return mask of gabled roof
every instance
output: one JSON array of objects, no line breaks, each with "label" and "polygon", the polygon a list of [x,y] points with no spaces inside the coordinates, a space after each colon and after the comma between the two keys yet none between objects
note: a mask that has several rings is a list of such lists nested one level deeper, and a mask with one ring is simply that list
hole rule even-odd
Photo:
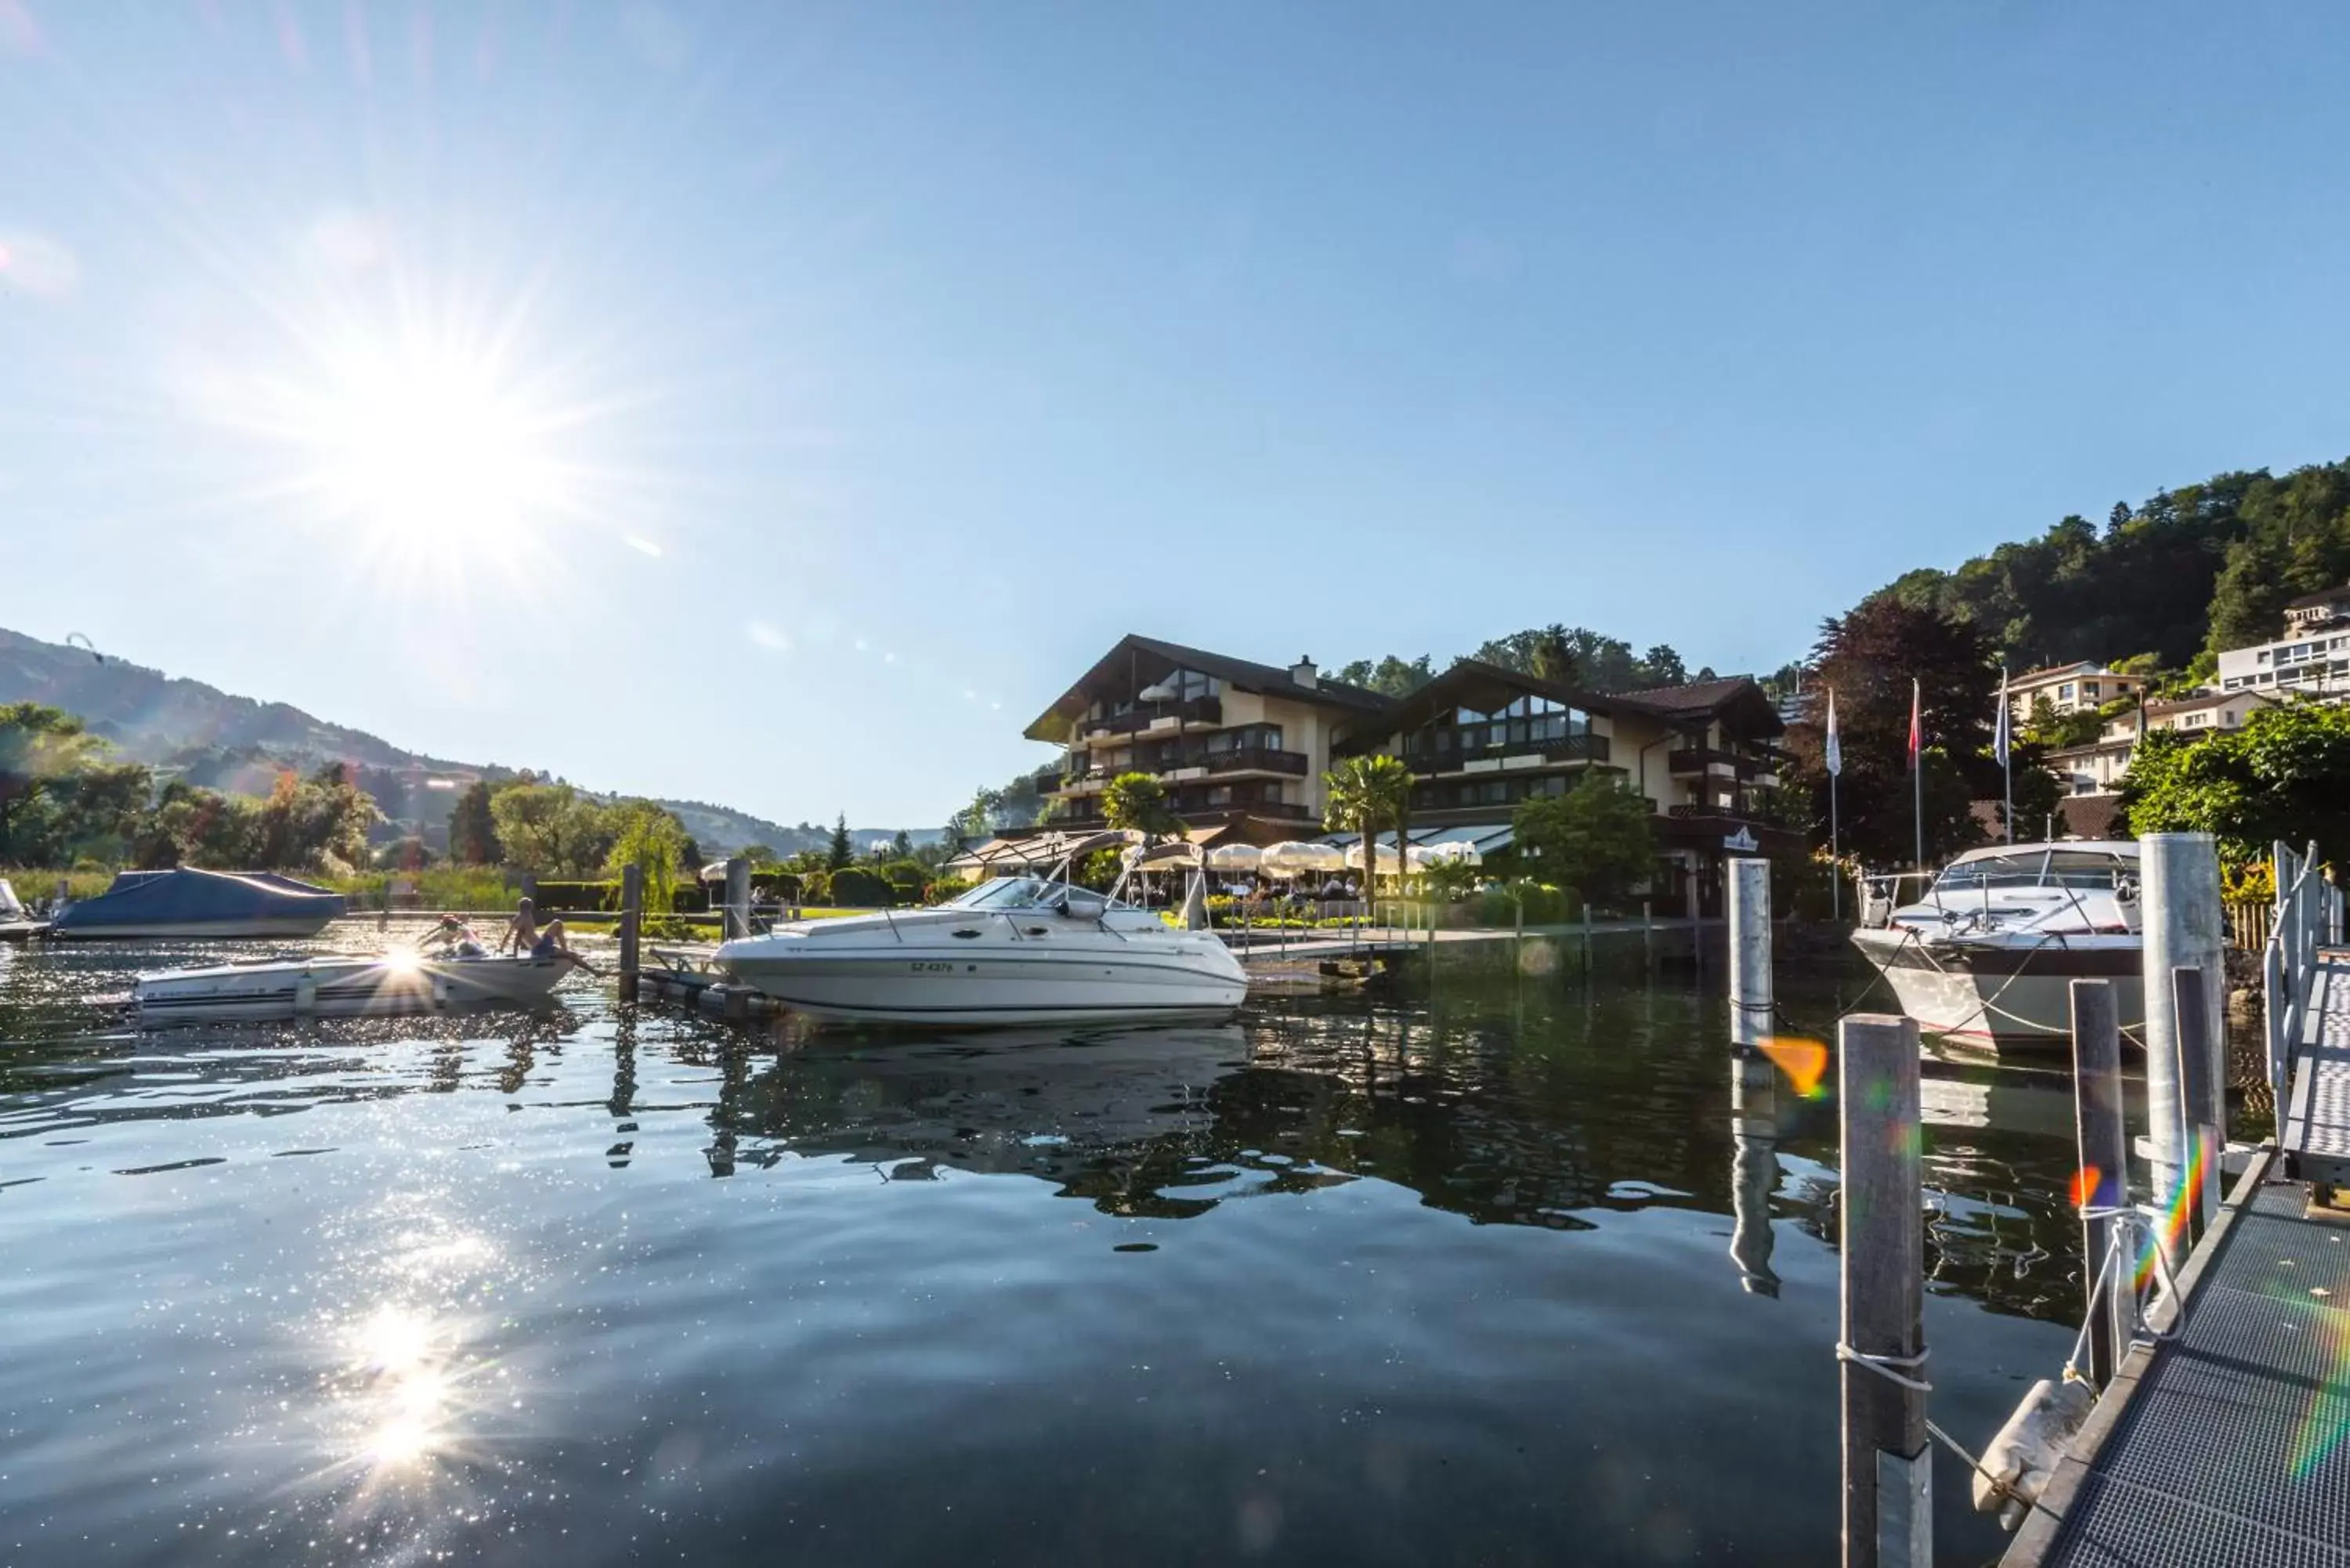
[{"label": "gabled roof", "polygon": [[2216,707],[2250,698],[2265,702],[2276,702],[2282,700],[2272,692],[2249,689],[2204,693],[2190,698],[2148,703],[2145,710],[2149,719]]},{"label": "gabled roof", "polygon": [[2312,607],[2350,600],[2350,584],[2324,590],[2290,600],[2285,607],[2289,609]]},{"label": "gabled roof", "polygon": [[1023,732],[1030,739],[1050,742],[1063,741],[1069,722],[1082,715],[1097,695],[1126,691],[1130,676],[1139,672],[1148,682],[1180,666],[1213,677],[1239,690],[1336,709],[1349,714],[1383,713],[1392,700],[1358,687],[1322,678],[1310,687],[1296,681],[1288,670],[1129,633]]},{"label": "gabled roof", "polygon": [[[1440,711],[1461,705],[1483,710],[1497,705],[1492,698],[1523,693],[1537,695],[1587,712],[1609,715],[1637,713],[1673,722],[1690,722],[1732,713],[1747,722],[1743,732],[1764,735],[1781,734],[1784,728],[1776,708],[1750,677],[1738,676],[1623,693],[1593,693],[1477,659],[1463,657],[1427,684],[1396,701],[1383,720],[1382,734],[1416,727]],[[1349,740],[1363,738],[1360,725]]]}]

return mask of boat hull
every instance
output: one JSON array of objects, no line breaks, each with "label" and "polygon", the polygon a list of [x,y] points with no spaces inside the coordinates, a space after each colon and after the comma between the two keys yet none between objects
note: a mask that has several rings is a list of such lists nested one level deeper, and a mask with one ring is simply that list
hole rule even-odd
[{"label": "boat hull", "polygon": [[1082,1023],[1152,1019],[1218,1018],[1231,1014],[1244,1002],[1248,981],[1234,961],[1228,974],[1172,953],[1038,955],[900,949],[890,953],[731,956],[722,948],[717,961],[736,981],[754,987],[792,1011],[825,1020],[951,1025]]},{"label": "boat hull", "polygon": [[1854,934],[1854,941],[1884,977],[1904,1012],[1924,1033],[1996,1050],[2063,1048],[2070,1039],[2070,981],[2088,977],[2113,983],[2117,1015],[2125,1031],[2137,1032],[2144,1020],[2142,939],[2135,935],[2075,934],[2058,941],[1927,940],[1911,931],[1867,929]]},{"label": "boat hull", "polygon": [[571,966],[567,960],[485,959],[402,963],[381,960],[336,960],[228,966],[140,976],[132,998],[142,1024],[206,1022],[263,1022],[301,1017],[394,1016],[499,1006],[532,1006],[543,1003]]}]

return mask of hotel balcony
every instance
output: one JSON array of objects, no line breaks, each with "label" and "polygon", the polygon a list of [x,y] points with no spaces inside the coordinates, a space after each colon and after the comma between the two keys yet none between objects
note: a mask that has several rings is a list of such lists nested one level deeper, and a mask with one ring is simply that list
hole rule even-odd
[{"label": "hotel balcony", "polygon": [[1121,736],[1163,730],[1172,732],[1182,727],[1215,728],[1222,724],[1222,701],[1219,696],[1204,696],[1179,703],[1139,708],[1130,712],[1107,719],[1081,721],[1077,728],[1084,740]]},{"label": "hotel balcony", "polygon": [[1305,754],[1264,747],[1238,747],[1216,752],[1187,747],[1179,756],[1142,760],[1135,765],[1144,771],[1154,771],[1163,779],[1175,775],[1189,777],[1222,776],[1254,773],[1303,777],[1309,772],[1310,761]]},{"label": "hotel balcony", "polygon": [[1780,760],[1776,753],[1731,751],[1708,747],[1686,747],[1667,753],[1669,772],[1675,775],[1695,775],[1715,773],[1747,782],[1758,782],[1764,774],[1775,778],[1774,771]]},{"label": "hotel balcony", "polygon": [[1407,753],[1407,766],[1421,776],[1517,769],[1584,761],[1607,762],[1610,755],[1610,737],[1586,732],[1545,742],[1450,750],[1418,748]]}]

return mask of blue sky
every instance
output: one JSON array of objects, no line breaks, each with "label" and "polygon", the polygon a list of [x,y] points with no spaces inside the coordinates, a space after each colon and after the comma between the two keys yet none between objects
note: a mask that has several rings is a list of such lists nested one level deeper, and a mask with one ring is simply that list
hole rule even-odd
[{"label": "blue sky", "polygon": [[0,0],[0,623],[307,708],[436,754],[548,767],[599,786],[721,800],[775,816],[921,826],[1040,755],[1017,730],[1127,629],[1270,660],[1459,651],[1529,623],[1579,622],[1726,670],[1774,668],[1827,616],[1893,576],[2228,467],[2287,467],[2345,451],[2349,107],[2335,80],[2350,18],[2316,6],[816,5],[165,4]]}]

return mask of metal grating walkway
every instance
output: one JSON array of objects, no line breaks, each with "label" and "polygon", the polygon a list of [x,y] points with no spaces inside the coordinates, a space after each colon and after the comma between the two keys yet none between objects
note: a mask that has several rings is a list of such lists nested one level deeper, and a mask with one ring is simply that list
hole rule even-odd
[{"label": "metal grating walkway", "polygon": [[2319,961],[2314,976],[2303,1039],[2294,1043],[2295,1049],[2281,1137],[2290,1175],[2328,1185],[2350,1185],[2350,964],[2338,957]]},{"label": "metal grating walkway", "polygon": [[2305,1189],[2282,1181],[2262,1184],[2233,1217],[2189,1284],[2190,1308],[2182,1336],[2150,1355],[2134,1355],[2083,1436],[2091,1456],[2061,1469],[2047,1500],[2064,1517],[2052,1531],[2039,1517],[2020,1534],[2005,1562],[2104,1568],[2350,1568],[2350,1223],[2305,1218]]}]

